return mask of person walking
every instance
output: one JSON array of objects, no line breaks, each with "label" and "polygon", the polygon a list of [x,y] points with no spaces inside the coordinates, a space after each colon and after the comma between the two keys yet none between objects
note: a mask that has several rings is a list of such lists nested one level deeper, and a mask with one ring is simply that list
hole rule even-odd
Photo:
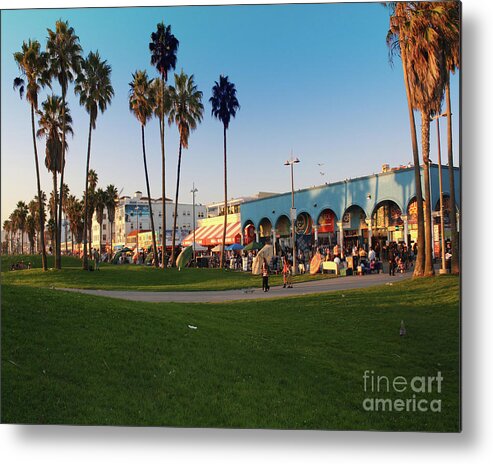
[{"label": "person walking", "polygon": [[283,271],[282,269],[283,275],[283,288],[292,288],[292,282],[290,264],[289,260],[285,257],[283,257]]},{"label": "person walking", "polygon": [[264,292],[268,292],[270,288],[268,280],[269,280],[269,269],[266,258],[263,258],[262,269],[262,288]]},{"label": "person walking", "polygon": [[395,256],[392,248],[389,248],[388,254],[389,272],[389,276],[395,276],[395,267],[396,261],[395,263],[396,258]]},{"label": "person walking", "polygon": [[94,251],[93,255],[95,264],[95,270],[99,270],[100,260],[100,255],[97,249],[95,248],[94,247]]}]

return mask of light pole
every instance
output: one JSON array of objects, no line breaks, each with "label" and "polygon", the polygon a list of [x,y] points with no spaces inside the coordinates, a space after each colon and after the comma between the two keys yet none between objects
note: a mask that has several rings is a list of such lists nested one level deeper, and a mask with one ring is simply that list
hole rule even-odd
[{"label": "light pole", "polygon": [[284,166],[290,166],[291,176],[291,228],[293,256],[293,272],[294,276],[297,273],[296,268],[296,252],[295,233],[296,215],[296,211],[294,201],[294,171],[293,166],[301,161],[297,158],[295,158],[291,155],[290,159],[285,161]]},{"label": "light pole", "polygon": [[447,116],[447,113],[442,113],[431,118],[436,119],[437,137],[438,161],[439,187],[440,214],[440,224],[441,246],[441,268],[439,271],[440,274],[445,274],[449,272],[446,267],[445,250],[445,237],[443,199],[442,169],[441,158],[441,146],[440,137],[439,118],[442,117]]},{"label": "light pole", "polygon": [[193,219],[193,261],[195,265],[196,252],[195,247],[195,195],[197,191],[198,193],[198,189],[196,189],[194,183],[191,191],[193,199],[192,209]]}]

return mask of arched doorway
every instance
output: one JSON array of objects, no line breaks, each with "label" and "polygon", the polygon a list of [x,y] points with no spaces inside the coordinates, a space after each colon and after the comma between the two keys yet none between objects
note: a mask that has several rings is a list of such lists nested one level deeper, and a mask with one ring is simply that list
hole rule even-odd
[{"label": "arched doorway", "polygon": [[366,214],[362,208],[358,205],[352,205],[344,212],[342,220],[343,236],[343,247],[346,255],[351,253],[352,248],[355,246],[359,247],[364,245],[364,244],[368,239],[368,227],[366,223]]},{"label": "arched doorway", "polygon": [[337,244],[337,235],[336,224],[337,218],[334,212],[330,209],[323,209],[320,214],[317,221],[317,245],[321,247],[329,247],[331,250],[333,246]]},{"label": "arched doorway", "polygon": [[284,250],[286,248],[291,248],[291,226],[290,219],[285,215],[281,215],[277,220],[275,225],[276,235],[276,243],[279,247],[278,249],[276,245],[276,249]]},{"label": "arched doorway", "polygon": [[272,226],[271,222],[268,218],[264,218],[260,221],[259,226],[259,239],[260,243],[264,244],[271,243],[272,241]]},{"label": "arched doorway", "polygon": [[[418,225],[417,202],[416,197],[413,197],[409,202],[407,209],[407,213],[408,233],[407,242],[411,248],[417,243],[418,233]],[[426,218],[426,205],[423,200],[423,205],[424,215]]]},{"label": "arched doorway", "polygon": [[[433,236],[434,250],[435,256],[439,256],[441,252],[441,239],[440,216],[440,201],[438,200],[435,206],[434,211],[432,214],[433,232]],[[449,194],[443,194],[443,204],[444,226],[444,237],[447,249],[450,245],[451,241],[451,234],[450,217],[452,213],[450,198]]]},{"label": "arched doorway", "polygon": [[296,237],[296,245],[298,254],[301,252],[305,254],[309,253],[313,245],[313,221],[310,215],[305,212],[301,212],[297,217],[295,225]]},{"label": "arched doorway", "polygon": [[255,241],[256,236],[256,232],[255,227],[252,221],[249,220],[245,222],[243,229],[243,245],[247,245],[252,242]]},{"label": "arched doorway", "polygon": [[382,260],[387,258],[387,251],[391,243],[406,243],[404,227],[404,222],[402,218],[402,210],[393,200],[384,200],[376,205],[372,214],[372,246],[379,257],[381,253]]}]

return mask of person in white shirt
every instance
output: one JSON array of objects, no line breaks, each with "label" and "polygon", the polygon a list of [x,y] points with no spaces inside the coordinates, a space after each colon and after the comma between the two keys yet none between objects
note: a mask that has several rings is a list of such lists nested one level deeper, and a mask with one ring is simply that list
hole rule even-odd
[{"label": "person in white shirt", "polygon": [[370,262],[376,259],[376,255],[374,250],[372,249],[374,248],[370,248],[369,255],[368,253],[368,258]]}]

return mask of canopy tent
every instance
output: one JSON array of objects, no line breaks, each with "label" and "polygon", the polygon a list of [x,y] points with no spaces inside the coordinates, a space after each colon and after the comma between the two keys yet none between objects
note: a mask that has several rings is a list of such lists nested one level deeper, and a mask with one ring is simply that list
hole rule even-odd
[{"label": "canopy tent", "polygon": [[[221,244],[224,224],[217,224],[215,225],[201,226],[195,230],[195,242],[203,246],[208,246]],[[225,245],[229,245],[237,243],[241,240],[241,222],[235,222],[233,223],[227,224]],[[187,246],[191,245],[194,239],[194,233],[192,232],[182,240],[181,245],[183,246]]]},{"label": "canopy tent", "polygon": [[238,251],[243,249],[244,248],[241,244],[235,243],[231,245],[226,247],[225,250],[230,251]]},{"label": "canopy tent", "polygon": [[263,246],[261,243],[255,242],[251,242],[243,248],[244,251],[259,250],[263,248]]},{"label": "canopy tent", "polygon": [[[192,247],[192,251],[194,247],[196,252],[197,250],[198,252],[203,251],[207,251],[208,249],[207,247],[203,246],[200,244],[196,242],[195,243],[195,247],[193,242],[188,246]],[[183,242],[182,243],[183,245]]]},{"label": "canopy tent", "polygon": [[217,245],[210,251],[215,252],[220,252],[222,247],[222,245]]},{"label": "canopy tent", "polygon": [[252,274],[258,275],[261,273],[261,269],[264,258],[265,258],[268,264],[269,264],[274,254],[273,246],[268,244],[263,247],[255,257],[252,264]]}]

